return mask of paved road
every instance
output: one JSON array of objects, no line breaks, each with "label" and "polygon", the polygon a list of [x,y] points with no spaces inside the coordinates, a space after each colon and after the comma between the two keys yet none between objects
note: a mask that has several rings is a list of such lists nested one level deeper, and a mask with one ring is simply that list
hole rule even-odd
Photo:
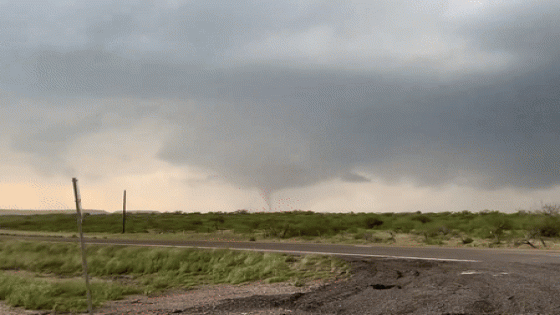
[{"label": "paved road", "polygon": [[[275,252],[299,254],[308,254],[313,253],[340,256],[353,256],[431,260],[454,261],[491,262],[516,263],[530,263],[534,264],[555,263],[560,264],[560,251],[499,249],[450,248],[430,247],[407,247],[340,245],[303,243],[276,243],[242,242],[196,241],[163,241],[92,239],[86,239],[87,244],[100,244],[123,245],[168,247],[225,248],[239,250],[251,250],[265,252]],[[22,236],[10,236],[2,235],[0,238],[25,239],[60,242],[78,242],[77,238]]]}]

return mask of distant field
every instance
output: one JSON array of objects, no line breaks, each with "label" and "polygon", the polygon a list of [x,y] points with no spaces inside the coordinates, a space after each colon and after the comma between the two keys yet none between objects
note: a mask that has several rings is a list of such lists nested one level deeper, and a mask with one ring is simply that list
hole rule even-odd
[{"label": "distant field", "polygon": [[[0,209],[0,215],[30,215],[61,214],[75,214],[77,210],[73,209],[68,209],[62,210],[58,209],[48,210],[26,210]],[[83,209],[81,212],[91,214],[111,214],[104,210],[88,209]],[[160,213],[152,210],[129,210],[128,213],[142,213],[146,214],[153,213]]]},{"label": "distant field", "polygon": [[[560,236],[560,206],[546,205],[542,210],[533,212],[523,211],[507,214],[496,211],[485,211],[474,213],[468,211],[431,213],[316,213],[309,211],[299,211],[268,213],[252,213],[242,210],[230,213],[128,213],[126,221],[126,234],[120,237],[149,238],[159,237],[170,239],[205,239],[228,238],[236,240],[283,241],[305,241],[343,243],[382,243],[393,244],[400,241],[430,245],[499,246],[504,245],[542,247],[555,243]],[[70,211],[66,213],[54,213],[26,215],[3,215],[0,219],[0,231],[24,231],[48,233],[77,233],[75,212]],[[91,235],[119,235],[122,231],[122,213],[102,213],[98,214],[85,214],[83,231]]]},{"label": "distant field", "polygon": [[[12,210],[0,209],[0,215],[35,215],[58,214],[76,214],[76,209],[70,210]],[[92,214],[108,214],[108,212],[101,210],[84,209],[82,212]]]}]

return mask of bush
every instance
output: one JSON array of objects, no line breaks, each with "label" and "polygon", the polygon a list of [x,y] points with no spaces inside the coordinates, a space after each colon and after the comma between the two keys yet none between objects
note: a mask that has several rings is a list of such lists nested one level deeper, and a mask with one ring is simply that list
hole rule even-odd
[{"label": "bush", "polygon": [[546,237],[556,237],[560,236],[560,222],[558,218],[554,218],[548,217],[550,218],[545,218],[541,223],[537,225],[537,229],[541,236]]},{"label": "bush", "polygon": [[446,236],[453,231],[450,230],[450,229],[443,225],[441,226],[431,225],[433,226],[425,227],[421,230],[421,232],[426,238],[431,237]]},{"label": "bush", "polygon": [[393,230],[399,232],[405,233],[409,233],[413,228],[414,230],[414,223],[410,221],[406,220],[401,220],[399,221],[394,223],[393,226]]},{"label": "bush", "polygon": [[499,243],[504,235],[505,231],[507,231],[513,229],[513,225],[510,219],[509,219],[503,214],[499,214],[495,215],[492,215],[488,220],[491,229],[490,232],[496,239],[497,242]]},{"label": "bush", "polygon": [[418,221],[424,224],[425,223],[431,222],[432,220],[431,218],[425,215],[417,215],[411,218],[411,220],[413,220]]},{"label": "bush", "polygon": [[365,220],[365,227],[368,229],[372,229],[376,227],[381,226],[384,222],[376,217],[367,217]]},{"label": "bush", "polygon": [[462,239],[462,243],[465,244],[469,244],[473,242],[474,240],[470,237],[466,237],[468,238]]},{"label": "bush", "polygon": [[447,226],[443,225],[438,227],[438,234],[444,235],[445,236],[452,232]]}]

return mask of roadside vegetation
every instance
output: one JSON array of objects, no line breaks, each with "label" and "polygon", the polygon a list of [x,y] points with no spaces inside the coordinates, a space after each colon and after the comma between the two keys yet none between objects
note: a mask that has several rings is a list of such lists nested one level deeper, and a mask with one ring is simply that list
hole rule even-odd
[{"label": "roadside vegetation", "polygon": [[[487,210],[476,213],[470,211],[430,213],[413,212],[405,213],[316,213],[309,211],[298,211],[267,213],[250,213],[244,209],[229,213],[136,213],[127,215],[125,236],[121,235],[122,227],[122,214],[108,214],[86,215],[83,227],[84,233],[101,237],[122,238],[198,239],[244,241],[306,241],[357,244],[371,243],[390,244],[408,242],[412,244],[460,246],[506,246],[546,247],[560,237],[560,205],[545,205],[541,210],[531,212],[522,210],[509,214]],[[20,215],[0,215],[0,229],[4,231],[28,231],[48,233],[76,233],[76,219],[75,214]]]},{"label": "roadside vegetation", "polygon": [[[82,228],[87,237],[177,240],[263,241],[268,242],[311,242],[419,246],[433,245],[439,246],[488,247],[560,248],[560,205],[544,205],[540,211],[520,211],[509,214],[487,210],[476,213],[467,211],[432,213],[314,213],[310,211],[298,211],[271,213],[250,213],[242,209],[232,213],[128,213],[126,223],[126,233],[122,234],[122,214],[103,214],[85,215]],[[150,294],[176,288],[193,288],[200,285],[224,283],[233,284],[260,280],[268,282],[288,281],[295,285],[303,284],[310,279],[348,276],[348,266],[338,259],[321,256],[302,256],[222,250],[209,250],[88,245],[87,252],[90,275],[92,279],[93,301],[95,306],[100,306],[106,301],[120,299],[129,294]],[[86,310],[85,286],[81,277],[81,262],[78,243],[54,243],[0,239],[0,299],[11,305],[32,309],[78,312]],[[52,235],[77,238],[76,214],[55,213],[36,215],[0,215],[0,234],[31,234]]]},{"label": "roadside vegetation", "polygon": [[[92,278],[92,294],[94,306],[98,307],[106,301],[120,299],[129,294],[151,294],[174,288],[190,289],[200,285],[225,283],[234,284],[260,280],[270,283],[288,281],[295,285],[301,285],[310,279],[345,277],[348,273],[348,266],[342,261],[336,258],[315,255],[303,256],[222,250],[209,250],[166,248],[151,248],[128,246],[98,246],[88,245],[87,252],[89,273]],[[87,310],[86,291],[83,279],[79,244],[18,241],[0,241],[0,299],[13,306],[20,306],[28,309],[70,312],[80,312]]]}]

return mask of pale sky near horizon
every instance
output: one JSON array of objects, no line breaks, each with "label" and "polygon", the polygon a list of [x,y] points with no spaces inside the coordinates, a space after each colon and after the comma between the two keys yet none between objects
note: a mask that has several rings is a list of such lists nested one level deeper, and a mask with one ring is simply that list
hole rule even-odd
[{"label": "pale sky near horizon", "polygon": [[0,0],[0,209],[73,209],[72,177],[78,177],[84,209],[121,210],[123,189],[127,190],[129,209],[167,211],[302,210],[322,212],[422,212],[538,209],[543,204],[560,202],[560,2],[549,0],[390,0],[368,1],[287,0],[281,1],[243,0],[152,0],[110,1],[48,0],[42,1]]}]

